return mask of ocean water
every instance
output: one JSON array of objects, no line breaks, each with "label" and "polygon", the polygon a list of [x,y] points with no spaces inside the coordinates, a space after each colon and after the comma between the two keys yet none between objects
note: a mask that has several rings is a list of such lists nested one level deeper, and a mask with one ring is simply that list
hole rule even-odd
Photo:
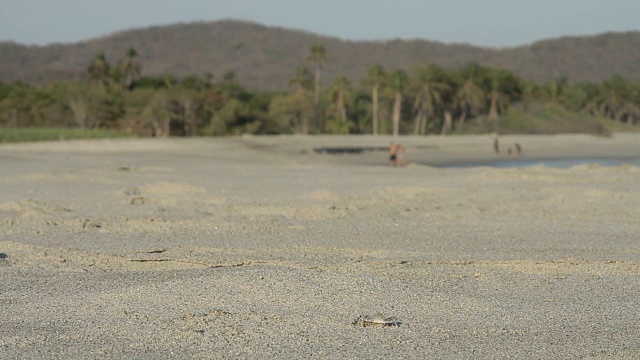
[{"label": "ocean water", "polygon": [[618,166],[627,164],[636,166],[640,166],[640,157],[635,158],[576,158],[554,159],[531,159],[515,158],[507,160],[503,160],[488,162],[468,162],[449,164],[441,166],[448,168],[463,168],[479,166],[487,166],[499,168],[529,167],[532,166],[543,166],[555,168],[569,168],[580,165],[587,165],[596,164],[600,166]]}]

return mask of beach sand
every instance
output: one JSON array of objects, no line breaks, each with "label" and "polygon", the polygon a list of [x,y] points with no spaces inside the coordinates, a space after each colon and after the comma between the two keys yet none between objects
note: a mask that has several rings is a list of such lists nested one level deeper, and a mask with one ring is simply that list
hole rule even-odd
[{"label": "beach sand", "polygon": [[[587,164],[559,170],[542,166],[502,169],[489,167],[443,168],[435,166],[454,162],[489,161],[508,156],[493,154],[493,137],[489,136],[403,137],[396,139],[407,147],[408,167],[388,168],[386,148],[393,139],[385,136],[290,136],[178,139],[129,139],[0,145],[0,359],[73,358],[189,359],[199,358],[640,358],[640,167],[629,165],[609,167]],[[503,148],[517,142],[523,146],[523,157],[640,157],[640,134],[615,134],[611,139],[581,135],[500,137]],[[381,148],[357,154],[329,155],[312,150],[321,147]],[[352,324],[361,316],[378,314],[394,318],[392,326]]]}]

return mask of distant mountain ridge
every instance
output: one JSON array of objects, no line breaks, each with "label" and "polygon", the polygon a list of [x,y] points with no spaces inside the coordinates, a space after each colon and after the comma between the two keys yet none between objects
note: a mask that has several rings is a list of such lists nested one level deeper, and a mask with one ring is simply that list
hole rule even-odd
[{"label": "distant mountain ridge", "polygon": [[640,80],[640,32],[608,33],[591,36],[564,37],[536,42],[529,45],[502,49],[486,48],[464,44],[448,44],[424,40],[352,41],[302,31],[267,26],[245,21],[224,20],[213,22],[196,22],[129,30],[77,43],[40,46],[27,46],[10,42],[0,42],[0,81],[11,82],[19,80],[31,83],[45,83],[57,80],[79,79],[85,75],[87,66],[97,53],[104,52],[112,65],[122,58],[130,46],[137,50],[144,75],[173,74],[179,76],[210,73],[219,79],[226,70],[235,70],[239,82],[249,87],[263,89],[284,89],[298,66],[309,66],[307,59],[311,45],[320,42],[326,47],[329,61],[323,73],[323,83],[328,83],[334,76],[345,75],[356,83],[366,75],[367,68],[374,64],[381,64],[387,69],[403,69],[409,71],[416,65],[432,62],[447,67],[457,67],[473,61],[486,65],[506,68],[527,79],[544,82],[564,75],[572,81],[602,81],[617,73],[633,81]]}]

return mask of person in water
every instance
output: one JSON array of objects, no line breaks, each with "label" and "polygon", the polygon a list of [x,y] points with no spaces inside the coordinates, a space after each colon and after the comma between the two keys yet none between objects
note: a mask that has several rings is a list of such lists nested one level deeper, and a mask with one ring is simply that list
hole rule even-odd
[{"label": "person in water", "polygon": [[515,143],[515,152],[516,156],[520,156],[522,153],[522,148],[520,144],[519,143]]},{"label": "person in water", "polygon": [[388,165],[391,166],[396,166],[397,164],[397,153],[398,147],[392,142],[389,147],[389,158]]}]

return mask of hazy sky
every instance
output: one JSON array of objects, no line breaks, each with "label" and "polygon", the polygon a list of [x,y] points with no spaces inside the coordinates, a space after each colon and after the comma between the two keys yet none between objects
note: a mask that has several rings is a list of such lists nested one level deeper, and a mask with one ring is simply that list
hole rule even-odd
[{"label": "hazy sky", "polygon": [[538,40],[566,35],[594,34],[609,31],[640,30],[640,0],[367,0],[177,0],[0,0],[0,40],[9,40],[29,44],[45,44],[55,42],[76,42],[126,29],[182,22],[218,20],[228,18],[250,20],[264,24],[297,29],[354,40],[380,40],[396,38],[419,38],[449,42],[464,42],[478,45],[499,47],[522,45]]}]

